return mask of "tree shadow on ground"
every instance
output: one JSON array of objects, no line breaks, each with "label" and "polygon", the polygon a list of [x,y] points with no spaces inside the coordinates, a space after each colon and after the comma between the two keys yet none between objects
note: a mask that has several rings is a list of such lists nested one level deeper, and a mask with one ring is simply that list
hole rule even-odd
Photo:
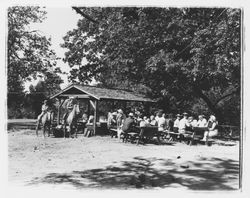
[{"label": "tree shadow on ground", "polygon": [[104,168],[79,171],[75,171],[63,174],[61,173],[51,173],[41,178],[34,178],[28,185],[43,184],[68,184],[80,189],[85,188],[108,189],[131,189],[135,188],[150,189],[156,187],[164,188],[171,187],[177,187],[175,188],[183,187],[190,190],[237,190],[239,181],[239,165],[238,161],[215,158],[201,158],[194,162],[189,161],[184,163],[178,163],[178,160],[168,159],[134,157],[132,161],[124,161],[117,165],[108,166]]}]

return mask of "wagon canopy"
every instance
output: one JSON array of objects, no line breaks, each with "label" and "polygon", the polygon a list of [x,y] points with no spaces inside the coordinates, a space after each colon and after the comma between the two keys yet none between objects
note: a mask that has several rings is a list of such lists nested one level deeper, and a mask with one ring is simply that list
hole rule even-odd
[{"label": "wagon canopy", "polygon": [[77,84],[72,84],[67,87],[58,93],[50,97],[51,99],[56,98],[67,98],[71,96],[76,96],[74,97],[99,100],[113,100],[126,101],[147,102],[155,102],[155,101],[149,98],[144,95],[125,90],[119,89],[102,88],[94,86],[85,85]]}]

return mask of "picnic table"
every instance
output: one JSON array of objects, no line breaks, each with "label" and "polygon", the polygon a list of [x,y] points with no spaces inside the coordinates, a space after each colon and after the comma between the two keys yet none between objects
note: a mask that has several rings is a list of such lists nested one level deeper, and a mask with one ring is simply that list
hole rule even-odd
[{"label": "picnic table", "polygon": [[127,142],[130,141],[132,143],[136,142],[137,144],[142,143],[144,144],[149,141],[156,137],[158,141],[159,144],[160,142],[159,137],[160,139],[161,134],[162,133],[158,132],[158,127],[152,126],[148,126],[142,127],[136,126],[129,132],[128,133],[124,133],[123,142]]}]

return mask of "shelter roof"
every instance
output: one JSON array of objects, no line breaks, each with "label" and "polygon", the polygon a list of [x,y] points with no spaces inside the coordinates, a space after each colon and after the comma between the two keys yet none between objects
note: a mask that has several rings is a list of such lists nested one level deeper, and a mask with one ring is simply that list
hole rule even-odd
[{"label": "shelter roof", "polygon": [[149,102],[155,102],[155,101],[149,98],[144,95],[129,91],[120,89],[106,88],[99,87],[86,85],[78,84],[72,84],[70,85],[60,92],[52,96],[51,99],[54,98],[66,97],[71,96],[79,96],[79,98],[83,97],[88,98],[94,98],[98,100],[117,100],[128,101]]}]

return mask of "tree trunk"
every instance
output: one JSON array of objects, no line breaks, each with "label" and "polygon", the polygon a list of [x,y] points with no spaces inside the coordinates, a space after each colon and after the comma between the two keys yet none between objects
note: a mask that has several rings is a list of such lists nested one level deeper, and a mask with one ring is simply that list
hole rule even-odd
[{"label": "tree trunk", "polygon": [[215,115],[217,119],[218,120],[223,121],[223,115],[222,111],[218,108],[217,109],[216,104],[213,103],[202,91],[202,90],[196,87],[194,87],[193,90],[196,95],[204,100],[208,107]]}]

